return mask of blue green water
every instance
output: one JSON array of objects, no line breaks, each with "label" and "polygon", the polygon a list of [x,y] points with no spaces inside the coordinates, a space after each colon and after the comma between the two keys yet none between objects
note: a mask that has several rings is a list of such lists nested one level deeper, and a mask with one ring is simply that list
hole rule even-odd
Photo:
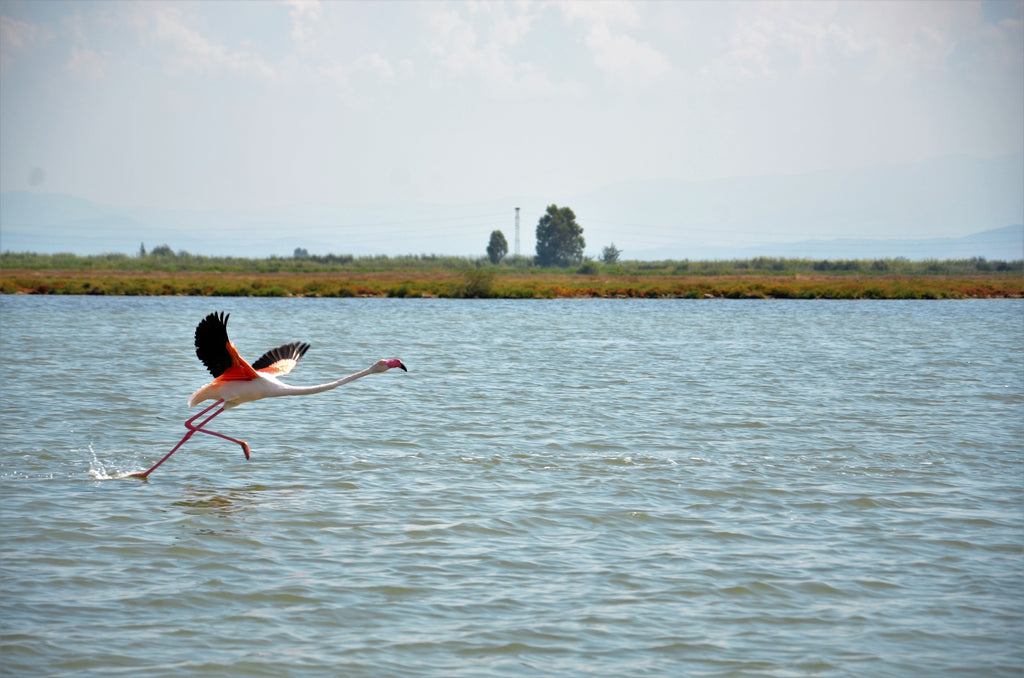
[{"label": "blue green water", "polygon": [[[1021,676],[1024,666],[1024,302],[1018,300],[915,302],[577,300],[517,301],[26,297],[0,296],[0,344],[5,364],[0,431],[0,674],[20,676]],[[229,310],[231,339],[248,359],[289,341],[314,345],[287,380],[295,385],[320,383],[362,369],[380,357],[400,357],[411,371],[373,375],[326,394],[249,403],[218,417],[211,428],[250,442],[250,462],[232,442],[197,435],[146,481],[119,477],[157,461],[183,435],[187,395],[209,379],[191,347],[195,323],[212,310]]]}]

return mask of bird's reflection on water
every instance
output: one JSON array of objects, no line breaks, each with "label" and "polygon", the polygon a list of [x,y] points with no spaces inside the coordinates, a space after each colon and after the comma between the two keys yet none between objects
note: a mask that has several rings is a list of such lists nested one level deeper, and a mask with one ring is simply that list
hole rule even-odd
[{"label": "bird's reflection on water", "polygon": [[250,510],[260,504],[259,493],[272,489],[281,490],[256,484],[240,488],[215,489],[193,486],[187,486],[185,497],[173,502],[173,506],[181,508],[185,513],[190,515],[233,514]]}]

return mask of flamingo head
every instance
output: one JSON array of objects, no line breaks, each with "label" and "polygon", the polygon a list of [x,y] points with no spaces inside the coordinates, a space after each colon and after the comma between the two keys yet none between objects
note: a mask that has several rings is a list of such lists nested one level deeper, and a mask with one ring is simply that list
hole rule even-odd
[{"label": "flamingo head", "polygon": [[398,359],[381,359],[373,366],[374,372],[382,372],[394,368],[399,368],[404,371],[408,371],[405,365]]}]

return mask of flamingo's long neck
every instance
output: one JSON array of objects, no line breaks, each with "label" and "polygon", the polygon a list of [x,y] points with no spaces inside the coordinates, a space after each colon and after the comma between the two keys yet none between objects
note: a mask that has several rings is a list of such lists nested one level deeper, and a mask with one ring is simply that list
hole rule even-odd
[{"label": "flamingo's long neck", "polygon": [[310,386],[293,386],[289,385],[280,395],[302,395],[313,394],[331,390],[378,371],[371,367],[334,381],[322,384]]}]

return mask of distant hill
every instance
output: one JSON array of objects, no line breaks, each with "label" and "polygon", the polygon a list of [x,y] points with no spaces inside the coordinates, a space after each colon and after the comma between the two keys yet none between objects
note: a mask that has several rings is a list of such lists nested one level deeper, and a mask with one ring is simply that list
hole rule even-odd
[{"label": "distant hill", "polygon": [[[95,254],[109,252],[127,253],[138,236],[152,232],[148,225],[125,214],[120,210],[63,194],[24,192],[11,192],[0,195],[0,251],[31,251],[44,253],[67,252],[78,254]],[[132,251],[137,251],[137,242]]]},{"label": "distant hill", "polygon": [[350,206],[292,206],[230,211],[114,207],[60,194],[29,192],[0,193],[0,250],[96,254],[110,252],[135,253],[143,242],[149,249],[161,245],[198,254],[263,258],[270,255],[291,255],[296,247],[315,253],[366,255],[442,254],[483,257],[491,230],[501,230],[512,244],[514,207],[522,206],[522,254],[532,255],[536,224],[548,203],[572,207],[584,229],[588,256],[599,258],[603,246],[615,243],[627,260],[726,259],[765,256],[841,259],[907,258],[911,260],[982,257],[994,260],[1024,259],[1024,154],[985,159],[948,157],[908,165],[815,173],[797,176],[733,178],[703,181],[654,180],[623,183],[576,196],[526,196],[458,205],[415,203]]},{"label": "distant hill", "polygon": [[[914,261],[933,259],[965,259],[980,257],[990,260],[1016,261],[1024,259],[1024,225],[1013,225],[955,238],[883,239],[861,239],[845,238],[826,240],[809,240],[791,243],[770,243],[741,247],[699,247],[691,249],[692,253],[679,258],[718,260],[745,259],[760,256],[785,258],[830,259],[867,259],[904,258]],[[667,257],[659,256],[659,251],[653,250],[624,257],[648,260]]]},{"label": "distant hill", "polygon": [[446,233],[466,223],[466,214],[480,213],[480,206],[445,206],[406,204],[332,207],[303,205],[236,211],[214,211],[108,206],[61,194],[21,191],[0,194],[0,251],[69,252],[82,255],[115,252],[134,254],[143,242],[148,249],[166,244],[176,251],[184,250],[196,254],[261,258],[273,255],[291,255],[299,246],[311,252],[361,255],[426,253],[483,255],[492,229],[504,227],[494,216],[510,222],[514,210],[504,202],[499,210],[460,238]]},{"label": "distant hill", "polygon": [[731,178],[702,181],[647,181],[618,184],[571,199],[591,249],[614,242],[628,259],[715,259],[763,255],[829,258],[904,257],[913,260],[958,256],[1012,259],[1022,258],[1021,226],[1024,222],[1024,155],[1019,153],[990,159],[947,157],[907,165],[820,172],[796,176]]}]

